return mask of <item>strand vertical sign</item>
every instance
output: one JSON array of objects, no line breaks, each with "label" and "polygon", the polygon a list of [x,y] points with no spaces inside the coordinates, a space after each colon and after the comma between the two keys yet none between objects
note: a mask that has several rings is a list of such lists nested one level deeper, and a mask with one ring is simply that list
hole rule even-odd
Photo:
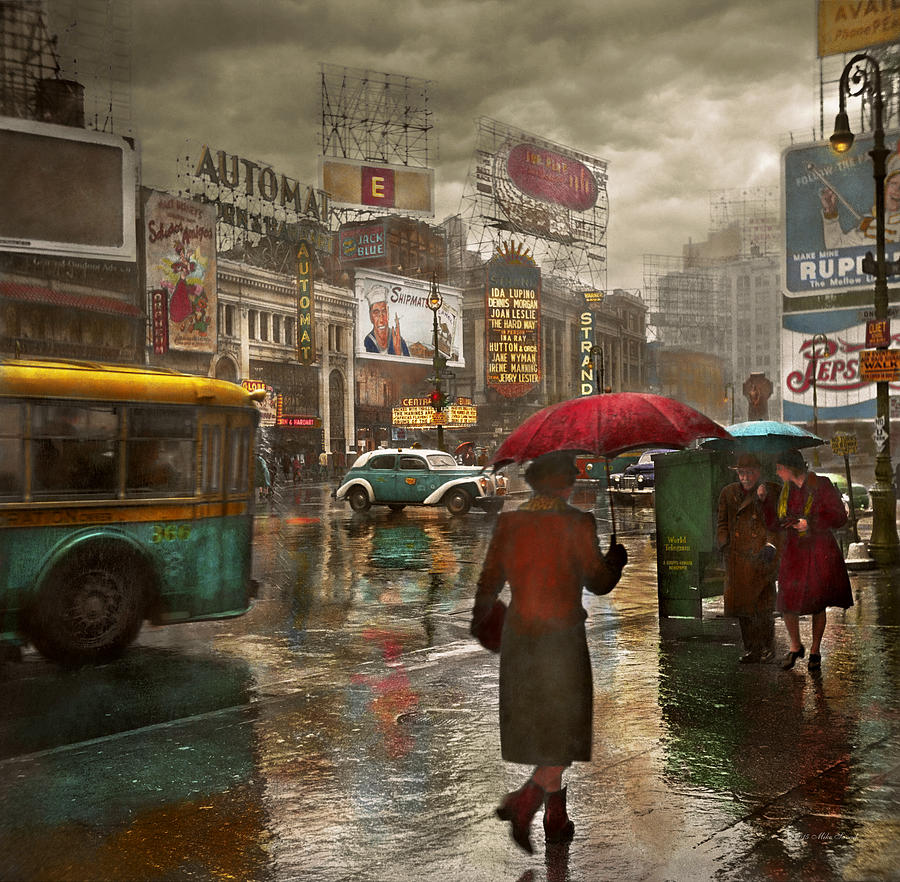
[{"label": "strand vertical sign", "polygon": [[587,307],[580,315],[579,342],[580,382],[580,396],[586,396],[594,394],[598,391],[595,384],[595,372],[597,366],[593,363],[594,349],[594,319],[593,312]]},{"label": "strand vertical sign", "polygon": [[507,398],[518,398],[527,394],[541,379],[540,320],[540,270],[526,250],[512,247],[510,242],[510,247],[500,249],[487,265],[486,282],[486,385]]},{"label": "strand vertical sign", "polygon": [[315,350],[313,310],[314,297],[311,252],[309,241],[301,240],[298,247],[297,260],[298,318],[297,341],[297,355],[299,363],[310,366],[315,360]]}]

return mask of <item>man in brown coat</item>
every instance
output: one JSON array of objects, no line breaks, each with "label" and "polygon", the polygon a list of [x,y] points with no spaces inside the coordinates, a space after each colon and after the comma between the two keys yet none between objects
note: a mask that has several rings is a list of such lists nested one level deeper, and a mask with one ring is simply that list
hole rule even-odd
[{"label": "man in brown coat", "polygon": [[[735,467],[738,481],[727,485],[721,492],[718,504],[717,543],[725,558],[726,571],[724,601],[724,614],[738,617],[745,653],[740,659],[741,663],[768,662],[774,658],[774,627],[775,583],[777,572],[778,535],[766,529],[763,512],[758,499],[757,488],[761,481],[761,463],[752,453],[740,454]],[[780,489],[777,484],[766,482],[768,493],[777,495]]]}]

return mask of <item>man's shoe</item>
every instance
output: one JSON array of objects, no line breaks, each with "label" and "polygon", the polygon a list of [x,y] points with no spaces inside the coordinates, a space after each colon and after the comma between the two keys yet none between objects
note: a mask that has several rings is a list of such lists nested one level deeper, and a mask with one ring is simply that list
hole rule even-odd
[{"label": "man's shoe", "polygon": [[760,657],[756,652],[749,651],[740,657],[739,661],[741,664],[756,663],[760,662]]},{"label": "man's shoe", "polygon": [[775,653],[771,650],[764,650],[760,655],[760,662],[765,664],[772,662],[775,658]]}]

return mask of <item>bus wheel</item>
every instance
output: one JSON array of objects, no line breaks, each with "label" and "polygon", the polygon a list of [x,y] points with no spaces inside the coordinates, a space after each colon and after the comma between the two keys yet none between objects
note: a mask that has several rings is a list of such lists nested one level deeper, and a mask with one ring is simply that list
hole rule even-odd
[{"label": "bus wheel", "polygon": [[462,489],[454,489],[447,494],[444,501],[448,512],[453,515],[462,515],[468,512],[472,503],[472,499],[468,492]]},{"label": "bus wheel", "polygon": [[368,510],[371,503],[365,490],[361,487],[353,487],[348,493],[347,496],[351,509],[358,512]]},{"label": "bus wheel", "polygon": [[30,618],[30,635],[36,648],[46,657],[64,664],[76,664],[105,661],[119,656],[136,637],[141,627],[145,611],[145,598],[139,578],[134,575],[139,563],[127,556],[99,549],[88,549],[69,556],[53,573],[38,597]]}]

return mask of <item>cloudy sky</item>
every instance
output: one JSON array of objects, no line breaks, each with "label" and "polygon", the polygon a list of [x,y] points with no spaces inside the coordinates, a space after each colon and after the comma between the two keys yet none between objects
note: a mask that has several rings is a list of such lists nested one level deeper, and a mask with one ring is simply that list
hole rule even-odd
[{"label": "cloudy sky", "polygon": [[134,36],[132,80],[134,128],[141,142],[145,185],[171,186],[179,154],[199,144],[270,164],[279,172],[308,184],[317,184],[320,122],[320,63],[429,79],[437,147],[435,167],[438,220],[458,212],[474,149],[477,118],[486,116],[609,161],[608,285],[641,289],[643,254],[678,255],[687,239],[703,240],[709,228],[709,191],[778,184],[781,152],[792,133],[797,141],[809,141],[819,122],[814,0],[354,0],[133,0]]}]

